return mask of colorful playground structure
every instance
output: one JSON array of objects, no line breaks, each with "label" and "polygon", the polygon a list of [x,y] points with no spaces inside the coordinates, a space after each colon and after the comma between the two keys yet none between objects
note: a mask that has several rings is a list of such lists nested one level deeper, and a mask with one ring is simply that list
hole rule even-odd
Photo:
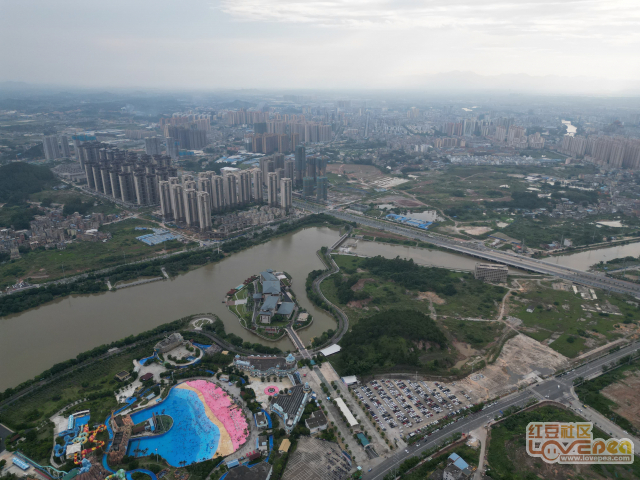
[{"label": "colorful playground structure", "polygon": [[[99,425],[93,430],[89,430],[88,424],[80,425],[73,425],[70,418],[70,424],[71,428],[59,433],[59,435],[64,441],[64,445],[55,445],[54,454],[57,457],[61,457],[66,454],[68,446],[74,444],[84,445],[88,442],[95,442],[95,435],[107,429],[105,424]],[[98,441],[94,447],[75,452],[73,458],[75,464],[79,465],[83,464],[83,460],[87,454],[100,448],[105,445],[105,441]]]},{"label": "colorful playground structure", "polygon": [[[94,442],[96,435],[106,429],[106,425],[103,424],[98,426],[95,430],[89,431],[89,427],[85,424],[83,427],[83,430],[80,435],[72,440],[72,443],[79,443],[84,444],[88,442]],[[84,449],[80,452],[74,453],[74,464],[81,464],[87,454],[96,450],[104,446],[106,442],[102,441],[98,441],[94,447],[88,449]]]}]

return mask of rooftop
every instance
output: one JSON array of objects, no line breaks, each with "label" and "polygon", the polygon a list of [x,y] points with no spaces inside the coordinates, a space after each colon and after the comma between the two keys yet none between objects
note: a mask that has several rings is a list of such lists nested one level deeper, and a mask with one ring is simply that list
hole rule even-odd
[{"label": "rooftop", "polygon": [[320,427],[328,423],[326,417],[322,411],[323,410],[318,410],[313,412],[305,422],[308,429],[316,428]]},{"label": "rooftop", "polygon": [[287,413],[289,417],[294,417],[302,404],[305,394],[302,385],[298,385],[289,389],[290,394],[285,394],[281,393],[276,396],[270,397],[272,405],[279,405],[285,413]]},{"label": "rooftop", "polygon": [[279,300],[278,296],[272,295],[268,295],[265,299],[261,307],[261,312],[267,312],[276,309],[278,300]]},{"label": "rooftop", "polygon": [[290,445],[290,440],[285,438],[281,443],[279,449],[279,451],[283,452],[287,452],[289,450],[291,443]]},{"label": "rooftop", "polygon": [[156,348],[161,348],[172,344],[176,342],[182,342],[183,338],[181,334],[176,332],[170,335],[156,344]]},{"label": "rooftop", "polygon": [[282,315],[290,315],[293,311],[295,306],[294,303],[286,302],[285,302],[281,304],[276,313]]},{"label": "rooftop", "polygon": [[251,356],[247,357],[241,357],[240,360],[247,362],[251,365],[256,369],[261,371],[265,371],[271,368],[275,368],[277,367],[283,369],[287,368],[286,359],[282,357],[270,357]]},{"label": "rooftop", "polygon": [[262,284],[262,293],[264,294],[268,294],[277,295],[281,293],[281,289],[280,282],[277,278],[273,277],[276,279],[273,281],[264,281]]},{"label": "rooftop", "polygon": [[351,411],[346,404],[342,398],[337,398],[336,403],[339,408],[346,419],[348,424],[352,427],[358,424],[357,420],[356,420]]},{"label": "rooftop", "polygon": [[273,274],[273,270],[269,269],[267,269],[267,270],[260,273],[261,277],[263,281],[278,281],[277,277]]}]

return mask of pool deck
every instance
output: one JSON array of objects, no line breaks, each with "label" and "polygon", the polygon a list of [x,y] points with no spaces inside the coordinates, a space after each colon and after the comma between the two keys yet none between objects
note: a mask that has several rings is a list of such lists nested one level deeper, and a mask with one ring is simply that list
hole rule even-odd
[{"label": "pool deck", "polygon": [[213,458],[221,456],[227,456],[234,453],[234,449],[233,444],[228,432],[225,427],[217,417],[213,413],[207,404],[203,394],[198,390],[184,383],[173,388],[177,388],[189,390],[197,394],[204,407],[206,414],[210,421],[218,427],[220,435],[218,448]]}]

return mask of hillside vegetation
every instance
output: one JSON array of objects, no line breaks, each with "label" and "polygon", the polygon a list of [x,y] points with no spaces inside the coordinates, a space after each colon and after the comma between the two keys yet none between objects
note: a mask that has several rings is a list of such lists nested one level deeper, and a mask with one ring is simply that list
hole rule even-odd
[{"label": "hillside vegetation", "polygon": [[429,316],[414,310],[391,309],[361,319],[340,341],[342,352],[338,359],[340,370],[350,374],[368,374],[375,370],[394,367],[400,365],[407,365],[418,366],[420,354],[429,349],[444,349],[447,344],[446,336]]},{"label": "hillside vegetation", "polygon": [[4,202],[12,204],[19,204],[25,202],[30,194],[38,192],[56,183],[56,178],[49,168],[20,162],[16,162],[0,167],[0,202]]}]

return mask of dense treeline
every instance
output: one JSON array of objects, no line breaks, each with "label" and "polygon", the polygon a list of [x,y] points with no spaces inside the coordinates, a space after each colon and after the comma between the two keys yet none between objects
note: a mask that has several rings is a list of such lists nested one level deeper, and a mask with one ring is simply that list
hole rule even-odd
[{"label": "dense treeline", "polygon": [[15,393],[38,381],[48,378],[84,361],[104,354],[110,349],[123,347],[152,337],[165,332],[169,332],[178,330],[187,324],[191,317],[187,317],[168,323],[160,325],[150,330],[141,333],[137,335],[131,335],[123,339],[99,346],[85,352],[78,354],[75,358],[56,364],[33,379],[25,382],[14,388],[7,388],[0,396],[0,400],[8,398]]},{"label": "dense treeline", "polygon": [[333,279],[338,299],[341,304],[346,304],[353,300],[363,300],[369,298],[369,294],[363,290],[355,292],[351,289],[359,280],[359,275],[354,275],[344,278],[336,274]]},{"label": "dense treeline", "polygon": [[42,212],[36,207],[30,206],[27,204],[20,204],[22,205],[13,206],[5,205],[0,211],[0,227],[12,227],[16,230],[30,229],[30,223],[36,214],[41,214]]},{"label": "dense treeline", "polygon": [[[516,217],[514,221],[502,230],[503,233],[513,238],[520,239],[524,239],[526,244],[532,246],[536,247],[541,244],[548,244],[552,242],[561,242],[563,238],[570,238],[574,246],[589,245],[593,243],[598,243],[603,241],[603,237],[608,237],[617,236],[621,233],[619,228],[604,225],[597,229],[591,221],[561,222],[548,216],[542,216],[535,219],[523,217]],[[628,229],[626,233],[632,233]]]},{"label": "dense treeline", "polygon": [[73,294],[87,294],[103,292],[109,290],[104,282],[93,279],[88,279],[66,284],[54,284],[39,288],[35,288],[0,297],[0,317],[30,309],[51,301],[57,298]]},{"label": "dense treeline", "polygon": [[461,274],[442,268],[421,266],[414,263],[412,259],[407,260],[397,257],[393,259],[387,259],[380,256],[368,258],[363,260],[360,266],[387,281],[391,281],[410,290],[430,291],[450,297],[457,296],[469,298],[474,295],[482,311],[488,311],[492,309],[495,302],[500,302],[507,290],[502,287],[486,284],[474,278],[469,274]]},{"label": "dense treeline", "polygon": [[203,325],[203,329],[210,332],[215,333],[216,336],[229,343],[236,346],[259,353],[268,354],[277,354],[282,352],[279,348],[266,346],[259,343],[252,343],[244,340],[240,337],[232,333],[226,333],[224,324],[217,316],[216,319],[213,323],[207,323]]},{"label": "dense treeline", "polygon": [[63,215],[66,216],[71,215],[76,212],[81,215],[85,215],[91,212],[95,202],[91,199],[85,202],[82,201],[81,197],[75,197],[66,201],[63,208]]},{"label": "dense treeline", "polygon": [[313,281],[325,272],[325,270],[312,270],[308,275],[305,284],[305,288],[307,296],[312,303],[325,310],[329,310],[329,307],[319,294],[316,293],[313,289]]},{"label": "dense treeline", "polygon": [[[58,298],[73,294],[87,294],[103,292],[109,290],[102,277],[91,273],[88,278],[65,284],[52,284],[44,287],[32,289],[0,297],[0,317],[24,311],[38,306]],[[210,250],[194,250],[178,254],[166,259],[158,259],[140,264],[125,265],[118,267],[106,276],[113,282],[146,276],[162,276],[161,267],[164,266],[169,275],[174,276],[182,272],[187,271],[194,265],[204,265],[211,262],[219,261],[224,256]]]},{"label": "dense treeline", "polygon": [[391,309],[363,318],[350,329],[343,337],[340,342],[342,349],[339,361],[341,373],[357,375],[369,374],[376,369],[393,367],[399,365],[408,365],[419,366],[419,351],[418,344],[424,342],[432,348],[444,348],[447,344],[446,336],[429,316],[414,310],[407,310]]},{"label": "dense treeline", "polygon": [[304,218],[288,223],[281,223],[276,230],[266,229],[258,234],[254,234],[252,238],[246,237],[242,237],[225,242],[223,248],[225,252],[230,253],[236,252],[262,243],[273,237],[294,231],[301,228],[305,228],[327,224],[334,226],[341,226],[348,223],[327,214],[314,214]]},{"label": "dense treeline", "polygon": [[12,204],[17,204],[24,203],[28,198],[30,194],[38,192],[55,184],[56,180],[54,175],[49,168],[45,167],[32,165],[21,162],[14,162],[0,167],[0,202],[4,202]]},{"label": "dense treeline", "polygon": [[387,259],[381,256],[364,259],[362,266],[373,274],[412,290],[431,291],[449,296],[455,295],[457,291],[453,283],[455,278],[450,271],[442,268],[428,267],[420,266],[414,263],[412,259],[407,260],[397,257],[394,259]]},{"label": "dense treeline", "polygon": [[326,343],[335,335],[336,331],[333,329],[329,329],[324,332],[318,337],[314,337],[312,340],[312,348],[316,348],[320,347]]}]

